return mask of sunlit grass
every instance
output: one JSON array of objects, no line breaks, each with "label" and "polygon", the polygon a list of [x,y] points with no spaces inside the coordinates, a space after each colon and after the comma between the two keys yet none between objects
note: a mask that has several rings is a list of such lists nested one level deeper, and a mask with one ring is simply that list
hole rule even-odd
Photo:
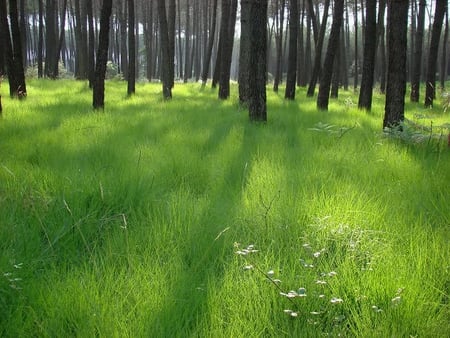
[{"label": "sunlit grass", "polygon": [[[40,336],[261,337],[342,335],[349,336],[446,336],[450,329],[449,289],[450,285],[450,203],[450,152],[440,130],[426,131],[422,141],[385,136],[381,129],[385,98],[375,95],[372,114],[358,111],[354,92],[341,92],[339,99],[330,101],[329,112],[317,112],[315,99],[306,99],[305,89],[298,89],[296,102],[289,102],[268,90],[268,124],[249,124],[247,112],[237,105],[237,87],[232,87],[232,99],[219,102],[216,91],[194,84],[174,86],[173,101],[163,101],[159,84],[138,84],[136,95],[128,99],[124,82],[107,82],[105,111],[92,111],[90,91],[85,82],[33,80],[28,83],[28,98],[21,103],[7,98],[5,86],[1,86],[4,112],[0,124],[0,336]],[[432,111],[407,103],[407,119],[423,125],[443,126],[450,118],[438,101]],[[270,280],[279,279],[284,294],[294,291],[307,294],[293,298],[293,304]],[[252,243],[257,251],[248,255],[235,254]]]}]

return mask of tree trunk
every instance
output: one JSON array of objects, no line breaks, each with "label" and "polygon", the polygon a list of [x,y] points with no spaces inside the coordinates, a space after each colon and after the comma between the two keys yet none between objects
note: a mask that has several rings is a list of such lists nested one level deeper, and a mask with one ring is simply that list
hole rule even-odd
[{"label": "tree trunk", "polygon": [[388,6],[388,72],[386,96],[385,109],[385,113],[383,123],[383,128],[399,128],[404,119],[404,109],[406,86],[406,65],[407,43],[408,2],[408,0],[397,0],[395,1],[389,1]]},{"label": "tree trunk", "polygon": [[439,42],[444,18],[446,10],[448,5],[447,0],[436,0],[436,5],[433,25],[431,41],[428,60],[428,66],[426,84],[425,107],[432,107],[435,96],[436,72],[436,68],[438,52]]},{"label": "tree trunk", "polygon": [[445,83],[447,76],[447,53],[448,33],[449,29],[448,24],[449,24],[448,19],[448,7],[446,13],[445,25],[444,36],[443,38],[441,59],[440,78],[441,90],[444,91],[445,89]]},{"label": "tree trunk", "polygon": [[377,36],[376,27],[376,0],[367,0],[365,25],[365,33],[363,61],[363,70],[359,97],[358,108],[370,111],[372,102],[373,84],[376,47],[376,34]]},{"label": "tree trunk", "polygon": [[328,14],[329,4],[330,6],[330,0],[325,0],[324,10],[323,15],[320,32],[316,46],[314,64],[314,66],[307,93],[307,97],[312,97],[315,91],[315,87],[320,74],[321,69],[322,55],[322,50],[325,33]]},{"label": "tree trunk", "polygon": [[135,31],[134,29],[135,23],[134,0],[127,0],[128,6],[128,56],[129,54],[128,63],[128,76],[127,91],[127,95],[129,96],[135,93],[136,67],[135,60],[136,62],[135,37]]},{"label": "tree trunk", "polygon": [[221,99],[227,99],[230,94],[230,72],[232,52],[233,48],[234,28],[236,15],[237,5],[237,0],[222,0],[221,39],[223,41],[222,48],[222,52],[220,68],[219,89],[218,97]]},{"label": "tree trunk", "polygon": [[290,0],[289,25],[289,48],[288,67],[285,94],[286,99],[294,100],[295,98],[297,65],[297,48],[298,26],[299,17],[298,12],[298,4],[297,0]]},{"label": "tree trunk", "polygon": [[419,0],[419,10],[415,42],[414,61],[413,72],[411,76],[411,87],[410,100],[413,102],[419,102],[420,94],[420,86],[422,63],[422,57],[423,41],[425,18],[426,4],[426,0]]},{"label": "tree trunk", "polygon": [[321,76],[318,96],[317,99],[317,105],[318,109],[328,110],[329,97],[331,80],[332,77],[333,65],[336,52],[339,46],[339,37],[343,18],[344,0],[335,0],[335,4],[333,16],[333,20],[326,54]]},{"label": "tree trunk", "polygon": [[53,66],[55,67],[53,71],[54,74],[59,75],[59,61],[61,52],[65,37],[65,21],[67,4],[67,0],[64,0],[63,5],[63,7],[61,11],[61,24],[60,33],[58,41],[58,45],[57,45],[55,53],[55,62]]},{"label": "tree trunk", "polygon": [[300,23],[298,31],[297,50],[297,86],[303,86],[303,83],[305,83],[305,79],[302,79],[302,75],[304,76],[303,72],[303,68],[305,56],[304,43],[304,28],[305,6],[305,0],[303,0],[302,4],[303,2],[301,13]]},{"label": "tree trunk", "polygon": [[93,5],[91,0],[89,0],[87,4],[88,29],[88,35],[89,33],[88,42],[88,72],[89,88],[93,87],[95,67],[95,37],[94,26]]},{"label": "tree trunk", "polygon": [[241,0],[241,31],[240,42],[239,65],[238,83],[239,85],[239,101],[241,105],[248,105],[250,94],[250,64],[251,66],[250,59],[253,51],[251,47],[253,37],[252,35],[253,21],[255,18],[253,16],[252,10],[254,6],[251,0]]},{"label": "tree trunk", "polygon": [[162,53],[161,68],[161,74],[163,90],[163,96],[166,100],[172,98],[172,82],[170,78],[171,73],[170,60],[169,34],[168,27],[165,4],[165,0],[158,0],[158,12],[160,27],[160,44]]},{"label": "tree trunk", "polygon": [[168,11],[167,22],[168,20],[168,28],[169,50],[169,80],[171,88],[175,87],[174,86],[174,79],[175,73],[174,69],[175,55],[175,33],[176,11],[176,0],[169,0]]},{"label": "tree trunk", "polygon": [[268,0],[253,0],[252,3],[251,11],[250,52],[250,56],[249,61],[250,65],[249,70],[249,82],[251,83],[249,95],[249,117],[251,121],[267,121],[266,100],[266,77],[267,71],[266,67],[267,63],[266,56],[267,58],[267,14]]},{"label": "tree trunk", "polygon": [[[275,35],[276,45],[276,70],[274,80],[273,91],[278,93],[278,87],[280,82],[282,82],[282,57],[283,35],[284,12],[285,6],[285,0],[281,0],[281,5],[279,0],[275,0],[276,8],[277,14],[276,12],[275,22],[280,24],[276,25],[276,31]],[[281,8],[277,7],[280,5]]]},{"label": "tree trunk", "polygon": [[1,44],[4,49],[1,51],[4,52],[6,64],[6,69],[8,77],[10,97],[13,97],[17,95],[18,83],[14,68],[13,45],[12,46],[11,35],[7,15],[7,7],[6,0],[0,0],[0,34]]},{"label": "tree trunk", "polygon": [[153,71],[153,59],[152,61],[153,53],[152,54],[153,46],[153,2],[145,2],[144,19],[144,40],[146,55],[146,66],[147,64],[146,72],[146,76],[149,82],[152,80]]},{"label": "tree trunk", "polygon": [[[211,59],[214,42],[216,26],[217,16],[217,0],[214,0],[212,11],[213,9],[211,24],[210,29],[209,38],[206,55],[205,59],[204,59],[202,75],[202,84],[203,88],[205,86],[207,81],[208,73],[210,66]],[[242,17],[242,12],[241,15]]]},{"label": "tree trunk", "polygon": [[103,0],[102,10],[101,11],[100,24],[99,41],[97,53],[96,62],[95,76],[93,90],[93,109],[104,109],[104,87],[109,41],[110,18],[112,9],[112,0]]},{"label": "tree trunk", "polygon": [[185,63],[184,72],[185,70],[184,77],[184,83],[185,83],[191,78],[192,74],[192,70],[190,67],[190,35],[191,35],[190,28],[190,1],[188,0],[186,2],[186,16],[185,21],[186,19],[185,38],[185,54],[184,59]]},{"label": "tree trunk", "polygon": [[26,87],[22,53],[21,34],[19,24],[17,0],[9,0],[9,10],[11,30],[12,44],[13,67],[14,77],[16,81],[14,92],[14,96],[20,99],[26,97],[27,93]]},{"label": "tree trunk", "polygon": [[58,42],[56,31],[56,0],[47,0],[46,5],[46,16],[45,20],[46,36],[46,40],[45,44],[46,48],[45,57],[45,75],[52,79],[56,79],[57,73],[54,72],[57,67],[56,54],[56,49]]}]

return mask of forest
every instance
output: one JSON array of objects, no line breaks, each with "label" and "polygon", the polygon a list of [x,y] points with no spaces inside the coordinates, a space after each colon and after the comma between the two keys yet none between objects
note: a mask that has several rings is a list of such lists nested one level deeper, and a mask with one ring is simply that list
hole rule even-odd
[{"label": "forest", "polygon": [[359,337],[448,337],[450,330],[450,65],[448,0],[0,0],[0,337],[311,337],[334,336]]}]

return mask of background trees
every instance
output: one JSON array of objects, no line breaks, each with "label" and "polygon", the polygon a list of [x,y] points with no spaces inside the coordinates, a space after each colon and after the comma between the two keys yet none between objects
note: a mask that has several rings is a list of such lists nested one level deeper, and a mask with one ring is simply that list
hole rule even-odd
[{"label": "background trees", "polygon": [[[110,21],[107,76],[130,80],[131,93],[134,80],[164,80],[167,66],[167,88],[172,88],[176,80],[196,81],[201,78],[204,86],[210,77],[213,85],[220,84],[219,95],[225,100],[229,94],[229,80],[239,80],[241,58],[239,50],[241,41],[245,36],[236,20],[243,15],[246,1],[228,0],[177,0],[163,1],[167,27],[166,33],[158,1],[134,0],[115,0],[112,5]],[[18,9],[18,33],[14,36],[20,36],[22,60],[29,73],[54,78],[65,76],[92,80],[94,72],[95,50],[98,46],[102,0],[18,0],[2,0],[6,16],[4,27],[13,28],[9,13],[15,5]],[[295,97],[296,86],[309,86],[307,95],[314,95],[316,83],[321,80],[321,69],[325,60],[322,50],[328,46],[332,23],[329,17],[329,8],[336,9],[338,0],[268,0],[265,23],[267,31],[266,54],[267,80],[273,80],[273,88],[276,92],[280,84],[286,81],[288,97]],[[378,87],[384,93],[386,84],[386,35],[385,0],[344,1],[342,24],[338,36],[333,65],[325,68],[333,73],[333,96],[337,95],[338,86],[348,87],[348,83],[357,84],[362,76],[360,106],[368,109],[372,90]],[[406,78],[411,81],[411,101],[418,101],[420,80],[427,82],[427,106],[434,93],[436,75],[444,86],[449,70],[448,34],[441,34],[444,27],[448,27],[447,4],[446,0],[415,0],[409,2],[407,24]],[[8,45],[2,33],[0,59],[0,73],[6,74],[8,67]],[[297,75],[296,84],[292,85],[293,75]],[[169,62],[164,61],[167,52]],[[15,50],[12,43],[11,53]]]}]

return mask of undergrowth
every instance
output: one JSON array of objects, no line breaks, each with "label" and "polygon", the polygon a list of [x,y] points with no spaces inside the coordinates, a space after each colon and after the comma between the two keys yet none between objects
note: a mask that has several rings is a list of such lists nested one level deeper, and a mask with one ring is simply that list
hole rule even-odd
[{"label": "undergrowth", "polygon": [[105,112],[91,110],[91,93],[85,82],[34,80],[27,82],[28,98],[20,102],[8,98],[2,85],[3,109],[0,132],[0,336],[215,337],[316,337],[320,336],[397,337],[446,337],[450,331],[450,253],[448,242],[450,227],[450,153],[445,135],[450,116],[438,102],[432,110],[408,103],[404,131],[382,132],[384,97],[376,93],[371,114],[356,110],[354,92],[341,92],[339,99],[330,101],[329,112],[317,112],[314,99],[306,98],[305,89],[299,89],[294,103],[268,90],[268,123],[255,125],[248,122],[247,112],[237,104],[237,88],[232,86],[232,99],[220,102],[215,91],[196,84],[176,84],[171,102],[162,101],[160,84],[137,84],[136,95],[127,99],[125,82],[107,82]]}]

